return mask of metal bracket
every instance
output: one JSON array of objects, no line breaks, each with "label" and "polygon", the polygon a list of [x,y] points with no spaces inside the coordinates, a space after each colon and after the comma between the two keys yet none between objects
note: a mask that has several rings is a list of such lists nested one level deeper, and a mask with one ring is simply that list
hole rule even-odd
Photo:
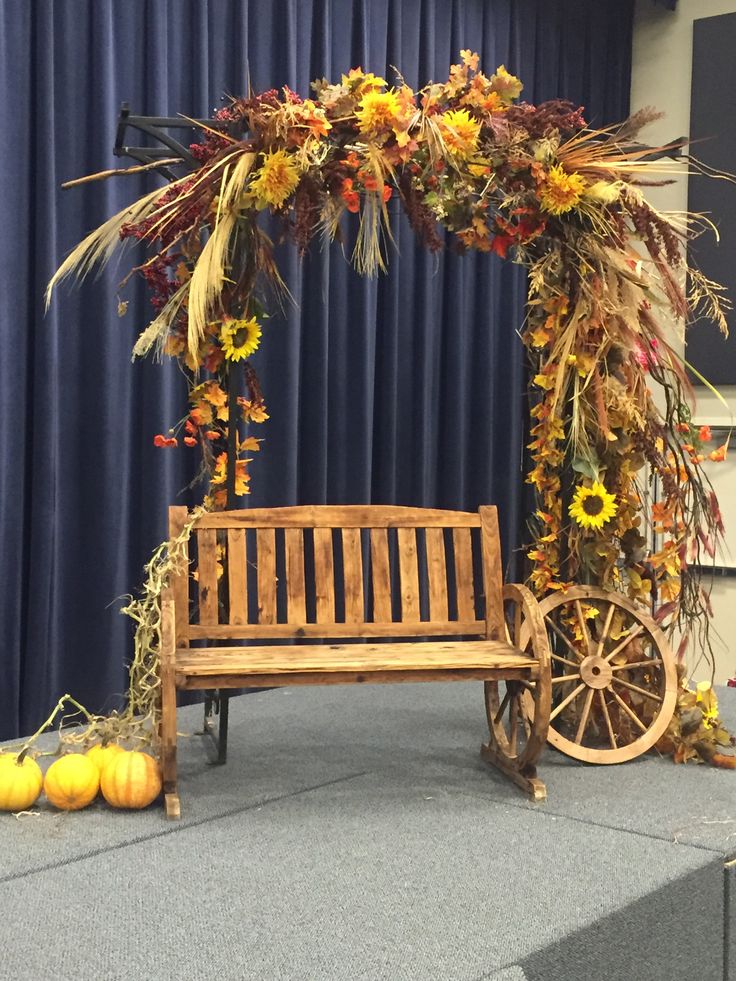
[{"label": "metal bracket", "polygon": [[[227,757],[228,723],[229,715],[229,693],[218,690],[207,690],[204,705],[204,718],[202,735],[210,736],[215,752],[210,761],[217,765],[225,765]],[[218,730],[216,734],[212,721],[215,715],[219,716]]]}]

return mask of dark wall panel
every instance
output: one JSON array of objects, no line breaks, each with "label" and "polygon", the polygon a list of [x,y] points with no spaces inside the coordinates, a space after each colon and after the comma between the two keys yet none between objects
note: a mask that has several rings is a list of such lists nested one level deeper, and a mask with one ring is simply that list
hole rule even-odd
[{"label": "dark wall panel", "polygon": [[[731,174],[736,168],[736,12],[694,21],[692,88],[690,134],[693,141],[692,154],[708,166]],[[715,180],[700,176],[690,176],[688,210],[707,214],[718,227],[720,242],[708,231],[694,241],[690,248],[690,258],[707,276],[727,287],[730,297],[736,300],[736,185],[723,180]],[[688,332],[687,359],[714,385],[736,384],[736,313],[729,317],[730,336],[726,340],[712,323],[701,321]]]}]

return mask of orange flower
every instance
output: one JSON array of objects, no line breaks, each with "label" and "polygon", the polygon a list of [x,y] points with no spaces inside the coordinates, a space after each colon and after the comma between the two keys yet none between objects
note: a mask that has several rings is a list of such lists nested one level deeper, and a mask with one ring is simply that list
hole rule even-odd
[{"label": "orange flower", "polygon": [[221,434],[217,431],[213,430],[206,430],[204,436],[209,440],[213,441],[219,439]]},{"label": "orange flower", "polygon": [[721,462],[725,461],[727,453],[727,443],[724,443],[719,447],[709,453],[709,459],[715,462]]},{"label": "orange flower", "polygon": [[709,442],[712,438],[712,433],[711,429],[709,425],[704,425],[700,427],[698,435],[699,439],[703,442]]},{"label": "orange flower", "polygon": [[185,436],[183,442],[188,446],[197,446],[197,440],[191,436]]},{"label": "orange flower", "polygon": [[154,446],[159,447],[170,447],[179,445],[176,437],[167,438],[161,434],[157,434],[153,440]]}]

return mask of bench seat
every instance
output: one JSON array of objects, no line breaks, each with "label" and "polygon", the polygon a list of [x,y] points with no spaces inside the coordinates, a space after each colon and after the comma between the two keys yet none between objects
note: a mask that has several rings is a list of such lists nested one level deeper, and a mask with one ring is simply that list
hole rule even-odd
[{"label": "bench seat", "polygon": [[390,673],[396,681],[399,674],[406,673],[411,681],[414,674],[451,673],[463,672],[461,677],[492,678],[500,673],[509,678],[509,672],[519,671],[522,678],[535,679],[538,674],[538,663],[535,658],[506,643],[492,640],[475,639],[466,641],[363,644],[310,644],[306,646],[284,645],[235,647],[180,648],[175,653],[174,669],[178,687],[199,687],[198,681],[206,682],[205,687],[212,687],[212,677],[222,679],[274,675],[284,676],[279,684],[295,684],[294,675],[338,675],[365,676],[364,680],[370,681],[372,676]]}]

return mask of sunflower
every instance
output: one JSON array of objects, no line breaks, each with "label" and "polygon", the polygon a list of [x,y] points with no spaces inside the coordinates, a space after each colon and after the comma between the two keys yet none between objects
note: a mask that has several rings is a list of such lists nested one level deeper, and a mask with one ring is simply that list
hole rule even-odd
[{"label": "sunflower", "polygon": [[300,179],[298,166],[285,150],[280,149],[273,152],[263,154],[263,163],[250,183],[250,189],[263,204],[280,208],[296,188]]},{"label": "sunflower", "polygon": [[229,361],[237,361],[247,358],[256,351],[259,346],[262,329],[254,316],[248,320],[240,319],[234,319],[224,320],[220,332],[220,341],[225,358]]},{"label": "sunflower", "polygon": [[566,172],[560,164],[551,166],[542,185],[540,197],[542,208],[550,214],[559,215],[567,212],[576,207],[580,201],[586,186],[584,178],[579,174]]},{"label": "sunflower", "polygon": [[614,516],[618,508],[616,502],[615,495],[608,493],[602,483],[595,481],[590,487],[580,486],[576,490],[573,501],[569,508],[569,513],[581,527],[598,530]]}]

